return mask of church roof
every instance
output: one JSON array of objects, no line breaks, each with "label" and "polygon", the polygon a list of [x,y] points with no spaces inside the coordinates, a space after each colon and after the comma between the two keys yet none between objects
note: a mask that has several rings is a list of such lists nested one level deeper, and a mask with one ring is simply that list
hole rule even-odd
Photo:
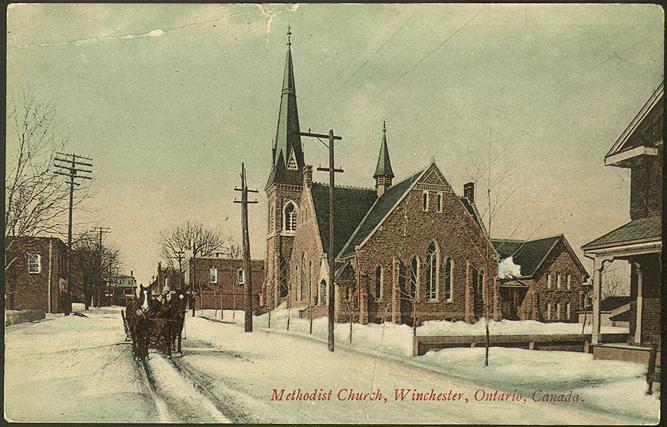
[{"label": "church roof", "polygon": [[377,164],[376,169],[374,174],[374,178],[381,177],[386,177],[393,178],[394,176],[392,169],[387,143],[386,134],[386,125],[383,124],[383,136],[382,140]]},{"label": "church roof", "polygon": [[[288,184],[301,185],[304,160],[301,142],[293,64],[291,50],[291,44],[288,40],[288,48],[286,56],[280,106],[275,139],[273,143],[273,151],[272,168],[265,187],[266,190],[275,182]],[[295,164],[296,168],[287,168],[290,163]]]},{"label": "church roof", "polygon": [[396,204],[420,177],[426,169],[424,169],[395,185],[388,188],[373,204],[367,212],[365,216],[339,253],[337,257],[343,259],[354,254],[355,247],[365,240],[367,237],[393,208]]},{"label": "church roof", "polygon": [[[334,254],[338,253],[364,217],[377,198],[375,190],[371,189],[340,187],[335,187],[334,196],[335,211],[334,220]],[[329,242],[329,186],[313,182],[311,190],[321,240],[324,252],[328,252]]]}]

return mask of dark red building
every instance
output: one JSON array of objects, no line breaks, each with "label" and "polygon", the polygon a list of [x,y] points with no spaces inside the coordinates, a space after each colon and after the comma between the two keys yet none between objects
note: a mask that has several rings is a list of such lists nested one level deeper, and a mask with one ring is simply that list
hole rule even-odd
[{"label": "dark red building", "polygon": [[52,237],[9,237],[6,242],[5,253],[5,280],[5,308],[12,310],[23,310],[28,309],[43,310],[50,313],[59,313],[64,311],[64,305],[68,300],[62,297],[66,287],[67,247],[60,239]]},{"label": "dark red building", "polygon": [[[246,274],[243,267],[243,260],[217,257],[192,257],[186,260],[184,267],[184,283],[195,291],[195,309],[223,309],[230,310],[234,309],[243,310],[245,306],[244,286],[246,278]],[[253,288],[252,287],[253,309],[259,306],[259,297],[261,286],[264,281],[264,261],[254,259],[251,263]]]}]

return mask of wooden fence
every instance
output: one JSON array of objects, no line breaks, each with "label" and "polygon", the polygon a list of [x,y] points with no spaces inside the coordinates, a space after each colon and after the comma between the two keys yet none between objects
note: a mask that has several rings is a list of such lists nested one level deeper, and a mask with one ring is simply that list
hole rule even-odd
[{"label": "wooden fence", "polygon": [[[535,350],[590,352],[591,334],[558,334],[556,335],[491,335],[489,339],[490,345],[496,347],[502,347],[521,348]],[[428,351],[459,347],[477,347],[485,345],[485,335],[476,335],[474,336],[414,336],[413,341],[413,356],[425,355]],[[603,334],[605,343],[623,343],[627,342],[628,333]]]}]

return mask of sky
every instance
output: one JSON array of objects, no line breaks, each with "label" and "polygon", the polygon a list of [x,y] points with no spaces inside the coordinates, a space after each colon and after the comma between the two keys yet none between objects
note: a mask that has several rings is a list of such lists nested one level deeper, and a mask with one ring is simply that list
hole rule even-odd
[{"label": "sky", "polygon": [[[467,181],[477,181],[477,204],[485,212],[488,170],[491,165],[492,200],[504,202],[492,219],[492,237],[526,239],[563,233],[581,257],[580,246],[629,221],[629,170],[604,166],[603,157],[664,77],[664,11],[657,5],[606,4],[602,5],[418,4],[15,4],[8,6],[7,65],[8,103],[15,92],[29,90],[37,99],[54,103],[68,139],[66,150],[94,159],[93,198],[86,200],[75,213],[75,233],[100,224],[112,228],[104,238],[120,250],[125,273],[132,270],[139,281],[147,284],[158,266],[160,232],[192,219],[240,242],[240,205],[234,203],[242,161],[246,163],[249,187],[259,189],[258,204],[249,206],[252,257],[264,259],[267,205],[263,188],[270,170],[272,139],[275,135],[285,55],[287,26],[292,26],[292,48],[301,128],[326,133],[331,128],[344,139],[336,147],[336,165],[346,171],[336,177],[338,184],[371,187],[382,134],[382,122],[386,120],[389,151],[397,181],[425,167],[434,159],[458,195]],[[303,139],[306,164],[326,164],[327,152],[321,144]],[[8,132],[7,162],[11,164],[13,140]],[[329,177],[315,171],[315,181],[326,182]]]}]

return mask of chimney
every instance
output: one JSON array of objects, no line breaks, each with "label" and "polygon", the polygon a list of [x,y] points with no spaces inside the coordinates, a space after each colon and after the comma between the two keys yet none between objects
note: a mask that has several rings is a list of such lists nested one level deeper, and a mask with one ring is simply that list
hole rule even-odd
[{"label": "chimney", "polygon": [[133,277],[134,277],[132,269],[130,272],[130,276]]},{"label": "chimney", "polygon": [[312,166],[310,165],[306,165],[304,166],[303,175],[303,182],[305,186],[310,187],[311,187],[312,181]]},{"label": "chimney", "polygon": [[470,201],[472,203],[474,203],[474,198],[475,186],[474,182],[469,182],[465,184],[464,185],[464,197]]}]

